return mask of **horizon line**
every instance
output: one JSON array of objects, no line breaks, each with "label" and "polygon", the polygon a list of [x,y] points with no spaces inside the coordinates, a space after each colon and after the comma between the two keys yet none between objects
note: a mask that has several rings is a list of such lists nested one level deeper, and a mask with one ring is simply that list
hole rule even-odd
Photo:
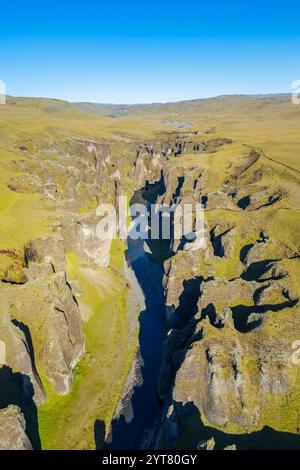
[{"label": "horizon line", "polygon": [[6,94],[7,98],[24,99],[49,100],[59,101],[64,102],[71,104],[87,104],[103,106],[150,106],[165,105],[179,103],[190,102],[204,100],[209,100],[221,98],[236,97],[261,97],[284,96],[288,96],[292,94],[291,92],[271,92],[269,93],[241,93],[223,94],[204,97],[193,98],[189,99],[181,99],[169,101],[137,102],[127,103],[129,102],[119,103],[106,102],[94,101],[74,101],[62,98],[56,98],[44,96],[23,96],[7,95]]}]

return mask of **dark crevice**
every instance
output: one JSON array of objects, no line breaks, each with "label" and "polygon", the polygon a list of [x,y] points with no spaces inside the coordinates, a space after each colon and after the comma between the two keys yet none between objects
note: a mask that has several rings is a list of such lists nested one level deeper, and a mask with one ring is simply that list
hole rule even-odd
[{"label": "dark crevice", "polygon": [[210,351],[208,347],[205,351],[206,359],[209,364],[212,365],[212,356],[210,355]]},{"label": "dark crevice", "polygon": [[256,210],[267,207],[281,200],[282,199],[282,195],[280,194],[276,194],[274,195],[273,195],[268,198],[268,202],[256,208]]},{"label": "dark crevice", "polygon": [[[155,203],[158,197],[164,194],[166,189],[165,187],[164,178],[163,172],[161,172],[160,180],[155,182],[151,182],[147,181],[146,182],[144,187],[140,192],[143,198],[150,203]],[[130,204],[134,203],[132,198],[130,202]]]},{"label": "dark crevice", "polygon": [[236,381],[239,373],[238,366],[235,359],[233,359],[232,361],[232,365],[234,376],[234,378]]},{"label": "dark crevice", "polygon": [[159,385],[159,389],[160,395],[166,399],[171,393],[175,383],[176,373],[180,368],[184,361],[187,353],[192,347],[194,343],[202,340],[204,333],[203,328],[200,328],[198,332],[196,330],[200,320],[194,317],[193,316],[184,328],[175,328],[171,330],[164,345],[163,357],[164,357],[163,365],[160,370]]},{"label": "dark crevice", "polygon": [[22,322],[21,322],[16,319],[12,319],[12,323],[19,329],[21,330],[24,335],[25,339],[25,343],[23,340],[23,342],[28,352],[30,359],[32,368],[35,378],[37,381],[41,389],[43,390],[43,386],[36,367],[35,356],[34,348],[31,335],[30,330],[28,326]]},{"label": "dark crevice", "polygon": [[292,308],[298,303],[298,299],[294,300],[290,299],[286,301],[276,304],[255,305],[251,306],[239,305],[231,308],[233,317],[234,325],[237,330],[241,332],[246,333],[252,330],[261,324],[263,319],[262,318],[248,323],[248,319],[251,314],[258,314],[263,315],[268,312],[278,312],[286,308]]},{"label": "dark crevice", "polygon": [[[246,263],[246,259],[249,252],[255,245],[255,243],[250,243],[241,248],[240,253],[240,261],[244,264]],[[265,232],[261,231],[259,236],[261,237],[257,240],[256,239],[256,244],[266,243],[269,239],[269,237]]]},{"label": "dark crevice", "polygon": [[213,248],[214,256],[223,257],[224,257],[225,253],[224,248],[222,242],[222,237],[224,236],[232,230],[232,227],[226,230],[222,233],[216,236],[215,235],[216,226],[210,232],[210,240]]},{"label": "dark crevice", "polygon": [[[268,273],[273,266],[274,268],[274,263],[278,261],[280,261],[280,259],[268,259],[264,260],[251,263],[247,268],[242,274],[241,277],[243,280],[250,281],[259,281],[261,277],[262,276]],[[267,279],[263,279],[263,281],[269,280]],[[274,280],[274,277],[269,278]],[[283,276],[279,277],[280,278]]]},{"label": "dark crevice", "polygon": [[213,303],[209,303],[207,306],[202,309],[201,314],[201,320],[203,320],[206,318],[208,318],[212,326],[219,329],[224,327],[224,322],[222,319],[218,318],[215,306]]},{"label": "dark crevice", "polygon": [[188,322],[197,312],[197,303],[200,296],[200,287],[203,277],[197,276],[194,278],[183,281],[183,290],[179,298],[179,306],[175,310],[172,316],[172,318],[168,327],[171,328],[183,328]]},{"label": "dark crevice", "polygon": [[237,202],[237,206],[242,209],[244,210],[247,209],[251,202],[250,196],[246,196],[242,198]]},{"label": "dark crevice", "polygon": [[175,201],[176,201],[177,197],[178,199],[181,193],[181,190],[185,181],[185,177],[183,176],[178,176],[178,184],[175,191],[172,196],[172,200]]},{"label": "dark crevice", "polygon": [[25,267],[29,267],[30,262],[37,262],[38,260],[38,255],[37,250],[30,245],[28,245],[24,250],[24,261]]},{"label": "dark crevice", "polygon": [[202,197],[201,195],[201,201],[200,201],[202,206],[203,206],[204,209],[207,207],[208,197],[207,195],[203,195]]},{"label": "dark crevice", "polygon": [[[170,428],[174,428],[174,424],[178,426],[178,432],[182,438],[180,441],[180,450],[187,450],[199,448],[199,443],[203,442],[204,447],[206,441],[213,438],[215,442],[215,450],[221,450],[226,447],[234,444],[238,450],[297,450],[300,446],[300,438],[299,434],[277,431],[270,427],[266,426],[262,429],[256,432],[240,434],[232,434],[224,432],[204,424],[202,420],[200,412],[196,405],[192,402],[185,403],[173,401],[173,411],[171,415],[165,418],[167,428],[170,420]],[[170,436],[166,435],[168,448],[178,450],[178,444]],[[189,423],[188,429],[185,423]]]},{"label": "dark crevice", "polygon": [[270,283],[267,284],[262,286],[256,289],[253,295],[253,300],[255,305],[257,305],[260,299],[263,292],[270,287]]},{"label": "dark crevice", "polygon": [[254,243],[250,243],[252,244],[245,245],[240,251],[240,260],[243,264],[245,263],[248,252],[254,247]]},{"label": "dark crevice", "polygon": [[23,282],[18,282],[5,279],[0,279],[0,283],[1,282],[5,284],[16,285],[22,285],[26,284],[27,280],[21,281]]},{"label": "dark crevice", "polygon": [[78,308],[79,306],[79,304],[77,299],[76,296],[75,296],[71,285],[67,279],[67,277],[65,277],[66,286],[67,286],[71,294],[72,298],[72,299],[77,306]]},{"label": "dark crevice", "polygon": [[217,318],[216,310],[214,305],[213,303],[209,303],[206,307],[202,309],[201,316],[201,320],[205,319],[207,317],[212,325],[216,324]]}]

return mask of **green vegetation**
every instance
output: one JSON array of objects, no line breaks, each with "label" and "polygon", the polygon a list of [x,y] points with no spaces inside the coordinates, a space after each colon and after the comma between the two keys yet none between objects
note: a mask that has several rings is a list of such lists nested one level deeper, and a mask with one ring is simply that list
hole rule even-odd
[{"label": "green vegetation", "polygon": [[127,288],[124,280],[118,272],[123,262],[123,252],[119,242],[115,241],[112,250],[111,266],[94,273],[86,267],[81,266],[76,256],[72,253],[67,254],[67,271],[71,279],[78,280],[83,293],[78,300],[84,304],[91,312],[90,317],[84,326],[86,345],[86,353],[84,359],[75,367],[72,389],[68,395],[59,397],[55,394],[50,384],[46,382],[47,403],[39,408],[39,426],[42,445],[43,449],[95,449],[94,426],[96,420],[102,421],[108,430],[116,407],[124,386],[135,352],[135,344],[128,340],[131,334],[128,330],[126,303]]}]

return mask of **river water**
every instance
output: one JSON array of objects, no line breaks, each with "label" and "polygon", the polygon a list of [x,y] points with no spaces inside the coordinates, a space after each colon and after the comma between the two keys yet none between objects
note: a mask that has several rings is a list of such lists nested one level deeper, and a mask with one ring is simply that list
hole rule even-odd
[{"label": "river water", "polygon": [[[141,367],[142,383],[135,387],[130,402],[119,418],[112,423],[111,436],[111,442],[107,444],[107,448],[113,450],[129,450],[147,447],[155,431],[155,426],[160,418],[162,405],[159,399],[157,391],[157,379],[162,360],[163,342],[165,338],[165,309],[164,292],[162,281],[164,272],[162,265],[154,261],[149,253],[143,240],[133,240],[128,236],[128,248],[126,254],[127,263],[131,267],[142,290],[145,302],[145,309],[140,313],[139,318],[140,329],[139,334],[139,347],[143,365]],[[130,203],[140,199],[141,192],[139,190]]]}]

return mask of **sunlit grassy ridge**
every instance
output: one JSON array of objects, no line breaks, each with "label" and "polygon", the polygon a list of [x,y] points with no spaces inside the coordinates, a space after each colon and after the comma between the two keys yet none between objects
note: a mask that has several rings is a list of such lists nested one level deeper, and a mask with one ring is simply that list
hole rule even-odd
[{"label": "sunlit grassy ridge", "polygon": [[[183,131],[177,127],[163,124],[164,120],[189,121],[192,127],[188,129],[205,130],[214,127],[223,135],[227,135],[234,139],[249,145],[261,146],[267,154],[285,164],[294,166],[300,170],[300,165],[298,156],[300,152],[300,129],[299,125],[300,117],[300,105],[293,104],[290,95],[278,96],[271,95],[263,96],[228,96],[183,102],[143,106],[128,108],[128,113],[112,120],[115,124],[114,128],[110,126],[110,132],[117,129],[124,132],[133,129],[140,133],[144,130],[144,135],[165,131]],[[98,115],[103,116],[99,108]],[[106,115],[114,113],[113,109]]]}]

